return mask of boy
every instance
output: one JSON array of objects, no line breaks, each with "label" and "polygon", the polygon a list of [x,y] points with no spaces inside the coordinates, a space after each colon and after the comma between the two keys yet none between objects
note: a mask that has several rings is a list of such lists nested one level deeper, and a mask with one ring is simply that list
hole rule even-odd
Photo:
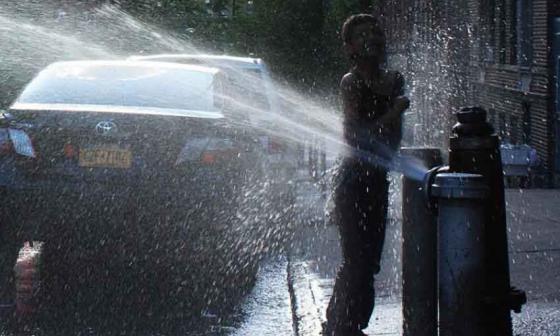
[{"label": "boy", "polygon": [[345,50],[353,64],[351,70],[343,77],[340,85],[344,108],[344,140],[350,149],[338,168],[333,193],[334,207],[332,217],[336,222],[340,230],[343,262],[338,272],[333,293],[327,311],[327,321],[324,326],[325,334],[331,336],[364,335],[362,330],[367,327],[374,305],[374,275],[379,272],[381,253],[384,240],[388,198],[387,168],[378,163],[390,160],[391,153],[397,150],[401,139],[402,113],[409,107],[409,100],[403,96],[404,79],[398,72],[387,71],[381,67],[385,57],[385,36],[376,18],[370,15],[362,14],[350,17],[343,25],[342,36]]}]

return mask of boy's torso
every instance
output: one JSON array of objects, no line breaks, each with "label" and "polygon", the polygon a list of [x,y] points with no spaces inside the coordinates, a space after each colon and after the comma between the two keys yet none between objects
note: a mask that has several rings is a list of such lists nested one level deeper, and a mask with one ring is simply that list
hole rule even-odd
[{"label": "boy's torso", "polygon": [[377,120],[391,109],[392,102],[395,97],[395,92],[399,90],[396,86],[397,72],[391,71],[383,70],[380,75],[368,80],[364,79],[360,74],[355,71],[350,71],[353,81],[350,90],[355,90],[358,95],[358,100],[356,117],[350,118],[345,115],[344,124],[345,139],[350,146],[366,152],[378,152],[380,146],[388,146],[390,150],[397,150],[401,136],[401,127],[400,122],[393,125],[387,124],[380,128],[377,124]]}]

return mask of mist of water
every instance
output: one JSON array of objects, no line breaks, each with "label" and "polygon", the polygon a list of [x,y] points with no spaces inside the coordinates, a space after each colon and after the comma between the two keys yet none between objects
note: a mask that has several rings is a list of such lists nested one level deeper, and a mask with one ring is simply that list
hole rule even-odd
[{"label": "mist of water", "polygon": [[[0,78],[2,86],[18,90],[38,71],[49,63],[62,60],[91,59],[122,59],[132,55],[171,53],[183,53],[196,54],[213,52],[197,46],[186,38],[172,35],[133,17],[114,6],[106,5],[88,12],[86,19],[77,11],[60,16],[44,13],[57,13],[57,9],[39,2],[28,2],[27,8],[23,5],[0,5],[0,63],[5,69]],[[375,152],[361,151],[349,147],[343,139],[341,108],[328,99],[309,96],[278,80],[273,80],[277,108],[263,108],[239,96],[226,96],[234,109],[262,117],[264,122],[256,123],[244,122],[241,126],[255,128],[260,132],[285,141],[295,146],[306,146],[310,143],[319,143],[332,163],[337,156],[354,155],[380,166],[402,173],[411,178],[421,180],[427,170],[419,162],[400,156],[379,142]],[[252,182],[244,190],[245,197],[237,214],[236,234],[228,237],[215,248],[223,255],[229,255],[233,250],[244,249],[249,251],[248,255],[257,257],[268,251],[280,251],[286,249],[293,240],[295,222],[291,216],[294,209],[278,209],[278,205],[266,194],[271,181],[266,179]],[[249,87],[253,86],[254,78],[240,70],[230,69],[236,81]],[[229,263],[223,273],[235,273],[235,269],[254,262],[249,258]],[[391,194],[391,207],[395,208],[399,192],[394,190]]]},{"label": "mist of water", "polygon": [[[131,16],[116,7],[106,5],[89,12],[86,19],[77,11],[56,19],[44,13],[56,13],[56,9],[33,1],[30,9],[0,5],[0,41],[0,60],[7,69],[0,81],[8,86],[12,85],[20,87],[45,65],[55,61],[81,59],[123,59],[130,55],[173,53],[186,53],[195,54],[212,52],[198,47],[187,39],[173,36]],[[419,163],[400,156],[379,142],[375,152],[361,151],[349,147],[343,139],[342,117],[339,106],[322,97],[311,97],[278,80],[273,80],[276,108],[264,108],[247,99],[237,96],[225,96],[234,109],[262,117],[263,122],[255,123],[244,122],[241,126],[253,128],[272,137],[283,140],[294,146],[306,146],[310,143],[319,144],[331,162],[338,157],[353,155],[382,167],[396,171],[418,180],[422,179],[427,169]],[[257,256],[272,250],[284,250],[293,239],[295,221],[291,218],[293,209],[280,209],[266,193],[271,182],[270,179],[252,181],[244,190],[245,197],[237,214],[236,235],[221,243],[220,249],[227,256],[229,251],[242,248],[250,250],[249,255]],[[248,87],[254,86],[254,78],[241,70],[229,69],[229,75],[235,77],[237,82]],[[249,258],[229,265],[232,269],[224,272],[235,273],[235,268],[253,262]],[[398,188],[391,193],[392,209],[399,195]],[[268,209],[264,213],[258,209]]]},{"label": "mist of water", "polygon": [[[171,53],[214,53],[191,42],[183,36],[175,36],[129,15],[115,6],[103,6],[84,14],[71,8],[64,14],[44,1],[35,0],[0,4],[0,86],[12,99],[21,88],[38,71],[51,62],[66,60],[107,59],[122,59],[132,55]],[[280,109],[267,109],[235,96],[225,96],[236,109],[265,117],[267,122],[256,124],[243,122],[242,127],[251,127],[272,137],[282,139],[294,145],[320,144],[331,159],[350,154],[418,180],[424,177],[427,168],[415,160],[401,157],[381,144],[377,144],[375,153],[349,148],[344,140],[340,107],[321,97],[311,97],[280,81],[273,82]],[[439,146],[446,136],[451,100],[455,95],[449,81],[449,43],[450,38],[444,30],[429,33],[437,36],[439,43],[428,42],[419,35],[414,37],[407,60],[412,64],[405,77],[410,80],[410,93],[413,103],[407,127],[415,128],[413,144]],[[243,191],[244,198],[238,212],[234,235],[227,235],[214,246],[220,256],[233,255],[236,250],[247,250],[248,259],[230,261],[219,274],[236,274],[238,268],[250,265],[264,253],[288,250],[294,241],[295,225],[305,225],[300,217],[295,221],[290,213],[294,209],[280,209],[266,193],[271,180],[253,180]],[[382,270],[389,274],[389,284],[397,294],[400,283],[400,235],[399,222],[400,197],[397,176],[391,174],[392,186],[385,257],[389,257]],[[519,226],[513,233],[515,251],[512,264],[527,263],[542,246],[538,247],[530,233],[524,233],[522,224],[533,220],[525,210],[529,203],[521,197],[522,202],[511,208],[513,224]],[[233,73],[241,83],[251,84],[254,79],[240,70]],[[552,264],[557,258],[544,252],[541,257]],[[225,213],[217,222],[233,222]],[[206,301],[210,304],[216,301],[211,292]],[[311,236],[316,238],[318,223],[314,227]],[[533,275],[529,273],[527,281],[533,281]],[[546,235],[545,231],[536,230],[537,234]],[[404,69],[398,61],[395,68]],[[332,249],[331,240],[326,248]],[[299,208],[302,214],[308,209]],[[170,237],[162,235],[162,241]]]},{"label": "mist of water", "polygon": [[[114,6],[105,5],[92,11],[86,20],[76,21],[69,17],[63,17],[56,20],[46,18],[44,13],[57,12],[54,8],[36,3],[32,3],[34,11],[43,13],[43,17],[23,17],[17,13],[29,13],[21,6],[0,6],[0,26],[5,27],[0,31],[1,41],[0,61],[8,68],[4,76],[4,82],[12,78],[28,80],[32,74],[49,63],[61,60],[88,59],[111,59],[122,58],[132,54],[159,53],[202,53],[208,51],[197,47],[187,40],[175,37],[133,17]],[[311,139],[323,143],[324,149],[330,157],[347,154],[353,152],[342,139],[342,122],[339,106],[329,106],[324,102],[306,96],[286,85],[276,81],[274,85],[280,109],[260,109],[238,97],[230,97],[238,107],[267,118],[268,123],[259,125],[262,131],[279,138],[304,145]],[[382,145],[378,144],[382,156],[363,151],[358,152],[359,156],[387,168],[396,170],[416,179],[420,179],[426,170],[415,162],[409,161],[396,155]],[[254,79],[239,70],[232,69],[237,80],[248,83]]]},{"label": "mist of water", "polygon": [[[261,116],[266,122],[255,125],[248,121],[244,126],[255,127],[265,133],[295,144],[305,144],[311,140],[318,140],[322,145],[322,149],[329,157],[336,157],[353,156],[370,163],[405,175],[416,180],[421,180],[427,171],[419,161],[406,157],[401,156],[383,143],[369,139],[361,139],[364,143],[369,141],[374,143],[373,150],[359,150],[348,145],[343,138],[342,118],[339,106],[330,106],[322,102],[310,98],[285,85],[275,81],[273,86],[278,100],[279,110],[258,108],[250,101],[241,97],[232,95],[223,97],[233,106],[233,110]],[[249,87],[255,82],[255,78],[242,70],[230,69],[227,73],[234,73],[238,85]]]}]

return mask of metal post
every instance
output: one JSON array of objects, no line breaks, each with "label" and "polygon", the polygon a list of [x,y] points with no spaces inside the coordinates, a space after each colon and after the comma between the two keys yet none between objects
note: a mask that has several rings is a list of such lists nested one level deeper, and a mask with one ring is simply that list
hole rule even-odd
[{"label": "metal post", "polygon": [[438,260],[439,298],[439,336],[470,336],[486,334],[481,305],[484,298],[485,279],[484,268],[485,244],[485,230],[484,201],[488,195],[488,188],[484,182],[484,177],[476,174],[444,173],[436,175],[431,194],[438,199],[438,248],[439,256]]},{"label": "metal post", "polygon": [[[403,238],[402,247],[403,336],[437,336],[437,241],[436,220],[434,214],[428,209],[422,182],[404,176],[402,187],[402,234]],[[426,167],[431,168],[442,164],[441,151],[436,148],[402,148],[401,152],[403,156],[412,157],[418,160]]]}]

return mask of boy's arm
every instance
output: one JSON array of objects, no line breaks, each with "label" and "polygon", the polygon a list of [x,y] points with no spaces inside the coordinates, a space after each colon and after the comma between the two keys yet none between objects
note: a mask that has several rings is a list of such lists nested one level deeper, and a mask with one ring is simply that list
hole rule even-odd
[{"label": "boy's arm", "polygon": [[351,73],[347,73],[342,79],[340,84],[340,88],[343,104],[344,117],[346,121],[355,120],[359,118],[359,109],[361,101],[358,83],[356,77]]},{"label": "boy's arm", "polygon": [[389,110],[383,115],[377,119],[377,124],[382,127],[393,123],[394,122],[400,121],[403,112],[409,107],[410,103],[409,99],[404,95],[404,80],[403,76],[398,72],[393,83],[393,88],[391,106]]}]

